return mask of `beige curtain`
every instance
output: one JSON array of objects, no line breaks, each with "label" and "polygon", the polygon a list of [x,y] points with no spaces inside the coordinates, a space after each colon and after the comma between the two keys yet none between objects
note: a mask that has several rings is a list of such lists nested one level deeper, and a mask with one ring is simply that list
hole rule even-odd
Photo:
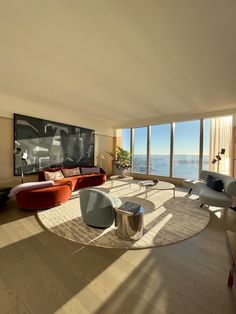
[{"label": "beige curtain", "polygon": [[[222,117],[211,118],[210,139],[210,170],[216,172],[218,171],[225,174],[232,175],[232,134],[233,130],[232,126],[233,122],[232,116],[226,116]],[[213,164],[211,162],[220,151],[221,153],[221,149],[225,149],[225,155],[220,155],[221,159],[220,161]]]},{"label": "beige curtain", "polygon": [[120,146],[118,147],[122,147],[122,129],[117,129],[116,132],[116,140],[115,145]]}]

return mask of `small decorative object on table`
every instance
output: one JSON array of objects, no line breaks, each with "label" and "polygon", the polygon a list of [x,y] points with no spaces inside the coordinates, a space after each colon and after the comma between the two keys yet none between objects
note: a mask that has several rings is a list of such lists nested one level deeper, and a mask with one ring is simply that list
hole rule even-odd
[{"label": "small decorative object on table", "polygon": [[140,189],[143,185],[143,187],[151,187],[157,184],[157,182],[155,182],[152,180],[143,180],[145,181],[140,181],[139,183]]},{"label": "small decorative object on table", "polygon": [[140,210],[141,206],[141,205],[136,203],[130,202],[126,202],[122,204],[117,210],[117,212],[121,212],[131,216],[134,215]]},{"label": "small decorative object on table", "polygon": [[118,223],[118,227],[116,231],[116,233],[121,239],[128,240],[136,240],[140,239],[143,235],[143,219],[144,209],[139,204],[131,202],[126,202],[117,209],[116,210]]}]

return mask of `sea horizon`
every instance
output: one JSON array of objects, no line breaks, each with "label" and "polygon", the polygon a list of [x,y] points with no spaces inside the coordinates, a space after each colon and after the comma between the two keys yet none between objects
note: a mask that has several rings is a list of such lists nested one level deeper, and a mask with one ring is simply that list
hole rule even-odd
[{"label": "sea horizon", "polygon": [[[199,175],[199,155],[195,154],[175,154],[173,157],[173,176],[176,177],[182,178],[197,179]],[[149,173],[155,175],[165,176],[170,177],[170,155],[161,154],[155,155],[157,154],[150,154],[150,166]],[[133,158],[133,172],[141,173],[145,174],[147,169],[146,162],[146,155],[142,154],[135,154]],[[203,159],[203,169],[208,169],[209,161],[209,156],[204,154]]]}]

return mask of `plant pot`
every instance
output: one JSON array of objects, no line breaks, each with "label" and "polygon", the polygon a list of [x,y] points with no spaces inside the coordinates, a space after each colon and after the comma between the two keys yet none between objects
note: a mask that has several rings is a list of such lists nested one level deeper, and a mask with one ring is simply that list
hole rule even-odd
[{"label": "plant pot", "polygon": [[126,170],[124,169],[117,169],[116,165],[114,161],[112,161],[112,174],[114,175],[118,175],[125,176]]}]

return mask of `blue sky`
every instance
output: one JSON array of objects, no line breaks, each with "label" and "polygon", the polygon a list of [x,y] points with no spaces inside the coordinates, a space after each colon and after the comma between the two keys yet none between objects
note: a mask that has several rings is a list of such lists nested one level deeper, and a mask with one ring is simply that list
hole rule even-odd
[{"label": "blue sky", "polygon": [[[200,120],[196,120],[192,121],[181,122],[175,123],[174,138],[174,154],[187,154],[198,155],[199,153]],[[150,147],[151,151],[150,153],[154,155],[164,155],[169,154],[170,148],[170,124],[166,124],[162,125],[151,126],[151,140]],[[147,144],[147,128],[146,127],[142,128],[135,128],[135,133],[134,154],[146,154]],[[209,155],[210,124],[210,119],[204,119],[204,155]],[[130,129],[122,129],[122,147],[128,151],[130,147]]]}]

